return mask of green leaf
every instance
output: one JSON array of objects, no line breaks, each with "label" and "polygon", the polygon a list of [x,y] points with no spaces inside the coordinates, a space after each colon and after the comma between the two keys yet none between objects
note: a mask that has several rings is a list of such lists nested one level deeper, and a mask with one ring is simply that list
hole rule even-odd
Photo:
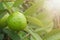
[{"label": "green leaf", "polygon": [[30,39],[32,40],[36,40],[35,39],[32,35]]},{"label": "green leaf", "polygon": [[15,1],[13,6],[16,7],[17,7],[25,1],[23,0],[17,0]]},{"label": "green leaf", "polygon": [[28,16],[26,16],[28,21],[35,24],[36,25],[42,27],[44,27],[43,23],[38,19],[34,17]]},{"label": "green leaf", "polygon": [[25,15],[29,15],[37,12],[38,8],[41,8],[43,4],[44,0],[40,0],[40,1],[36,3],[29,8],[24,12]]},{"label": "green leaf", "polygon": [[20,39],[19,35],[15,32],[11,30],[7,29],[2,30],[13,40],[20,40]]},{"label": "green leaf", "polygon": [[0,2],[13,2],[15,0],[0,0]]},{"label": "green leaf", "polygon": [[34,30],[32,30],[27,27],[26,30],[27,32],[28,30],[28,34],[29,33],[33,36],[35,40],[44,40],[36,33],[32,31]]},{"label": "green leaf", "polygon": [[35,40],[35,38],[33,37],[29,38],[32,40]]},{"label": "green leaf", "polygon": [[54,25],[53,21],[50,21],[50,23],[48,23],[47,27],[49,28],[45,29],[47,33],[48,32],[52,31],[52,30],[54,26]]},{"label": "green leaf", "polygon": [[0,34],[0,40],[3,40],[4,36],[3,34]]},{"label": "green leaf", "polygon": [[3,12],[0,12],[0,19],[6,14],[5,11],[1,11]]},{"label": "green leaf", "polygon": [[50,22],[52,23],[48,23],[50,24],[46,26],[48,27],[38,28],[34,31],[36,32],[45,31],[47,32],[50,32],[53,28],[53,22]]},{"label": "green leaf", "polygon": [[44,40],[59,40],[60,38],[60,29],[55,29],[53,30],[49,33],[45,35]]},{"label": "green leaf", "polygon": [[4,2],[3,4],[6,10],[7,9],[11,9],[14,3],[15,2]]},{"label": "green leaf", "polygon": [[27,37],[27,33],[23,31],[21,31],[17,34],[20,36],[20,40],[29,40],[30,36],[28,35]]},{"label": "green leaf", "polygon": [[13,7],[14,2],[4,2],[3,4],[5,8],[6,9],[7,9],[10,14],[13,13],[12,7],[13,9],[12,5]]},{"label": "green leaf", "polygon": [[4,10],[5,9],[3,5],[3,2],[0,2],[0,10]]},{"label": "green leaf", "polygon": [[7,21],[6,23],[8,16],[9,18],[9,14],[6,12],[3,13],[5,14],[1,13],[4,15],[1,15],[0,22],[0,26],[3,26],[1,27],[0,28],[5,28],[3,27],[7,26]]},{"label": "green leaf", "polygon": [[40,13],[35,13],[35,16],[33,13],[34,17],[35,17],[41,20],[43,20],[48,17],[48,14],[43,8],[42,11],[38,12]]}]

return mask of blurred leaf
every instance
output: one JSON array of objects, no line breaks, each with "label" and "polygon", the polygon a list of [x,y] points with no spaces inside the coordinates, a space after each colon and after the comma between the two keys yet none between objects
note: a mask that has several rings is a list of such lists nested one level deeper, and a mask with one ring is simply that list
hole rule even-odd
[{"label": "blurred leaf", "polygon": [[5,8],[5,10],[6,8],[11,15],[13,12],[12,8],[14,7],[12,7],[14,2],[5,2],[3,3]]},{"label": "blurred leaf", "polygon": [[11,30],[7,29],[2,30],[13,40],[20,40],[20,39],[19,35],[15,32]]},{"label": "blurred leaf", "polygon": [[3,40],[4,36],[3,34],[0,34],[0,40]]},{"label": "blurred leaf", "polygon": [[54,25],[53,21],[50,21],[50,23],[48,23],[47,27],[49,28],[45,29],[47,33],[48,32],[52,31],[52,30],[54,26]]},{"label": "blurred leaf", "polygon": [[0,11],[0,19],[7,13],[3,13],[6,11],[2,11],[1,13]]},{"label": "blurred leaf", "polygon": [[[3,27],[7,26],[7,21],[6,23],[8,16],[9,18],[9,14],[6,12],[4,12],[5,15],[2,16],[1,14],[2,19],[1,17],[0,20],[0,26],[3,26],[1,27],[0,28],[5,28]],[[3,14],[4,13],[2,13],[2,14]]]},{"label": "blurred leaf", "polygon": [[4,2],[3,4],[6,10],[7,9],[11,9],[14,3],[15,2]]},{"label": "blurred leaf", "polygon": [[51,23],[45,27],[40,28],[36,28],[34,31],[37,33],[43,38],[43,36],[47,33],[51,32],[53,29],[53,23]]},{"label": "blurred leaf", "polygon": [[0,0],[0,2],[13,2],[15,0]]},{"label": "blurred leaf", "polygon": [[35,40],[42,40],[42,39],[38,34],[34,32],[30,29],[29,29],[27,26],[26,31],[28,31],[28,33],[29,33],[33,36]]},{"label": "blurred leaf", "polygon": [[33,36],[31,36],[30,40],[31,38],[31,40],[35,40]]},{"label": "blurred leaf", "polygon": [[3,2],[0,2],[0,10],[4,10],[5,9],[3,5]]},{"label": "blurred leaf", "polygon": [[36,25],[41,26],[39,27],[44,27],[43,23],[38,19],[34,17],[28,16],[27,15],[27,20],[30,22],[35,24]]},{"label": "blurred leaf", "polygon": [[[43,8],[42,11],[38,13],[35,13],[37,14],[33,17],[39,18],[37,19],[43,20],[48,17],[48,14]],[[34,15],[34,14],[33,13],[33,15]]]},{"label": "blurred leaf", "polygon": [[23,38],[26,34],[25,32],[21,31],[17,34],[19,35],[22,40]]},{"label": "blurred leaf", "polygon": [[20,36],[20,40],[29,40],[30,38],[29,34],[28,37],[27,35],[26,37],[27,33],[23,31],[21,31],[17,34]]},{"label": "blurred leaf", "polygon": [[17,7],[25,1],[23,0],[17,0],[15,1],[13,6],[16,7]]},{"label": "blurred leaf", "polygon": [[38,8],[41,8],[43,4],[44,0],[40,0],[40,1],[36,3],[29,8],[24,12],[25,15],[29,15],[37,12]]},{"label": "blurred leaf", "polygon": [[38,28],[34,31],[37,32],[44,31],[48,32],[52,31],[54,25],[52,21],[45,27],[39,28]]},{"label": "blurred leaf", "polygon": [[60,38],[60,29],[55,29],[53,30],[49,33],[45,35],[44,40],[59,40]]},{"label": "blurred leaf", "polygon": [[41,28],[41,27],[33,23],[29,22],[28,25],[30,27],[35,31],[36,29]]},{"label": "blurred leaf", "polygon": [[33,14],[32,16],[36,17],[38,19],[43,23],[44,27],[46,27],[52,23],[53,21],[53,19],[51,15],[49,15],[49,13],[45,10],[43,8],[43,11],[38,13]]}]

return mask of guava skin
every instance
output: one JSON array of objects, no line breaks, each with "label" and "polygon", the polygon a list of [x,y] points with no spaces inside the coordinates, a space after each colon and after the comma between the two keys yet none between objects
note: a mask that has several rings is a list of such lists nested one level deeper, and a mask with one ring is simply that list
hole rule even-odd
[{"label": "guava skin", "polygon": [[7,23],[9,28],[15,31],[19,31],[24,29],[27,25],[27,22],[25,17],[22,13],[18,12],[15,12],[11,14],[8,18]]}]

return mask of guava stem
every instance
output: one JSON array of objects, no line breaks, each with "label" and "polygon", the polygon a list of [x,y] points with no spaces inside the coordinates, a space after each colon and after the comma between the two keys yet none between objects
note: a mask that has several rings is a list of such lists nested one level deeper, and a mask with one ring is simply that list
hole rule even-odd
[{"label": "guava stem", "polygon": [[6,3],[7,2],[2,3],[5,5],[10,15],[11,14],[14,12],[12,9],[12,8],[9,7]]},{"label": "guava stem", "polygon": [[11,14],[13,13],[13,10],[9,9],[8,8],[8,13]]}]

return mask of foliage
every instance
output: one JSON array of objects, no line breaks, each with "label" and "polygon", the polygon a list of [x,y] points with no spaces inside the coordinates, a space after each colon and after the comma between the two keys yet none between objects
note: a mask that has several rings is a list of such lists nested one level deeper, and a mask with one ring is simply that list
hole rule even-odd
[{"label": "foliage", "polygon": [[[5,19],[2,20],[2,18],[4,18],[4,15],[6,15],[6,12],[7,14],[11,15],[13,12],[18,11],[25,15],[26,19],[27,19],[27,23],[28,24],[27,27],[24,30],[21,30],[21,31],[14,31],[8,28],[8,25],[7,24],[5,28],[0,28],[0,40],[60,40],[60,29],[54,29],[54,22],[53,21],[53,19],[50,16],[52,16],[48,14],[48,12],[44,10],[42,7],[43,7],[43,4],[45,0],[15,0],[15,1],[6,2],[6,1],[0,2],[0,24],[2,24],[1,21],[2,20],[2,22],[4,22],[4,24],[6,24],[6,22],[4,22]],[[0,27],[1,27],[1,26]]]}]

